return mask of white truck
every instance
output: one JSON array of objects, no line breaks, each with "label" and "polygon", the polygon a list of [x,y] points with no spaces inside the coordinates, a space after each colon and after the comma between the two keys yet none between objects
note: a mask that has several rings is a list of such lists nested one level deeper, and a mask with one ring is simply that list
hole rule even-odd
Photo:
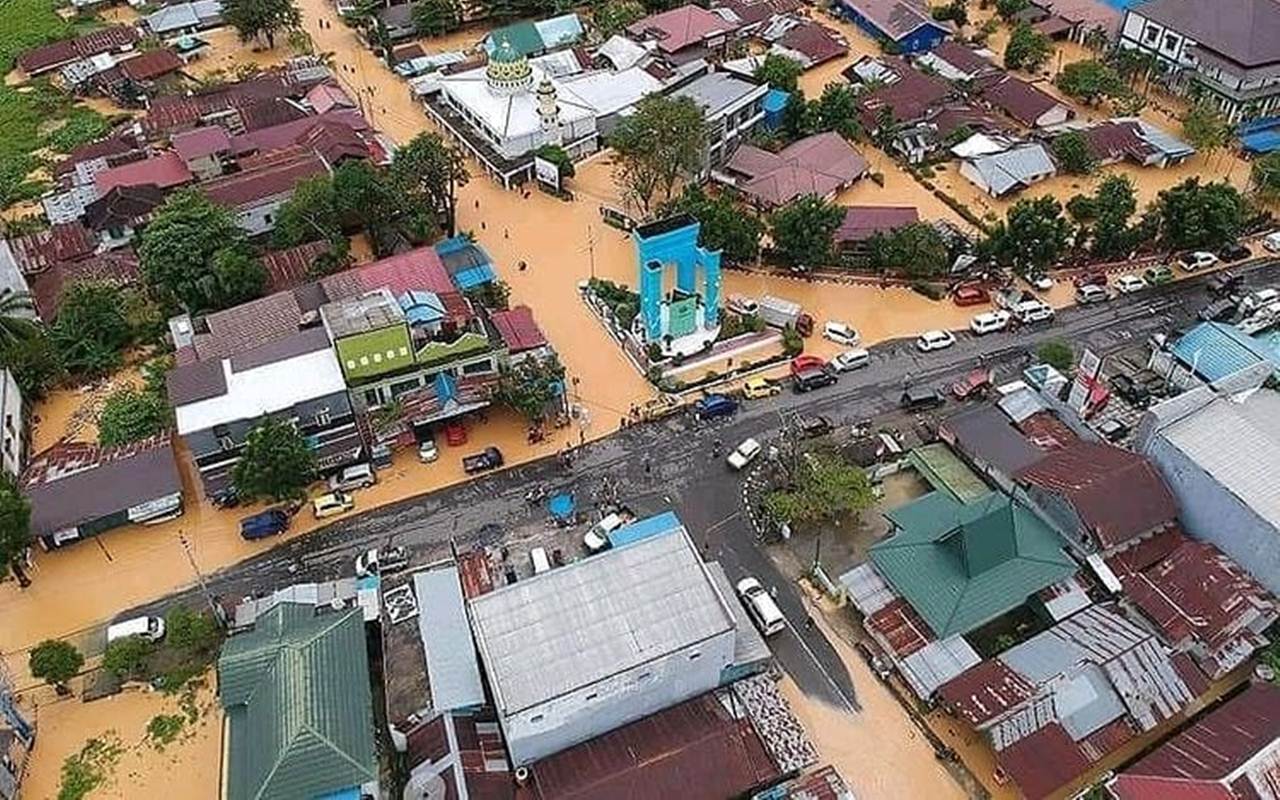
[{"label": "white truck", "polygon": [[811,335],[813,328],[813,319],[807,314],[803,313],[800,305],[795,302],[769,295],[765,295],[760,300],[758,306],[758,314],[761,320],[771,327],[780,328],[792,327],[803,336]]}]

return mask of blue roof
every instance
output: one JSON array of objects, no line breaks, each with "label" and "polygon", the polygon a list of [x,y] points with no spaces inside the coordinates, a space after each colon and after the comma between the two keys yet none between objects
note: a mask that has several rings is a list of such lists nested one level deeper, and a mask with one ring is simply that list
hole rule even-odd
[{"label": "blue roof", "polygon": [[421,324],[437,322],[443,320],[446,315],[444,306],[438,295],[433,292],[421,290],[412,290],[401,295],[398,299],[398,303],[403,311],[409,324]]},{"label": "blue roof", "polygon": [[673,531],[682,528],[682,524],[674,512],[665,512],[618,528],[607,536],[612,547],[619,547]]},{"label": "blue roof", "polygon": [[766,113],[771,112],[782,111],[786,107],[791,93],[776,88],[770,90],[766,95],[763,101],[763,107]]},{"label": "blue roof", "polygon": [[1206,381],[1213,382],[1246,368],[1268,360],[1274,363],[1276,355],[1265,343],[1253,339],[1239,330],[1236,326],[1224,323],[1206,322],[1196,326],[1179,338],[1172,348],[1173,355]]},{"label": "blue roof", "polygon": [[464,291],[496,280],[496,275],[493,269],[492,261],[487,252],[464,236],[459,235],[443,241],[435,245],[435,249],[446,269],[459,289]]},{"label": "blue roof", "polygon": [[1247,151],[1257,153],[1268,153],[1280,148],[1280,117],[1267,117],[1243,123],[1237,128],[1238,136],[1243,148]]}]

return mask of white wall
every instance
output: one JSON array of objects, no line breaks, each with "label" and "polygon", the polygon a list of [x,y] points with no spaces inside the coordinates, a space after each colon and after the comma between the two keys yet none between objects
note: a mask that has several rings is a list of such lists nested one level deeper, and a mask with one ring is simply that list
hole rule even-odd
[{"label": "white wall", "polygon": [[0,374],[0,440],[0,468],[15,476],[19,474],[23,465],[25,434],[21,393],[10,371],[4,369]]}]

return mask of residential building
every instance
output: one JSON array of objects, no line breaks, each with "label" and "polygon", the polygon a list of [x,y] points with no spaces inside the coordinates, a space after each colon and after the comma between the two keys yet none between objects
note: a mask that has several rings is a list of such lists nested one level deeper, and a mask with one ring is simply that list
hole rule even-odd
[{"label": "residential building", "polygon": [[0,431],[0,468],[16,479],[22,471],[26,461],[27,435],[25,423],[24,404],[20,389],[10,369],[0,369],[0,413],[3,417],[3,427]]},{"label": "residential building", "polygon": [[672,97],[689,97],[703,110],[706,134],[701,173],[704,177],[725,162],[735,148],[752,134],[764,118],[763,100],[769,90],[769,86],[742,79],[726,72],[712,72],[695,79],[672,92]]},{"label": "residential building", "polygon": [[740,618],[675,515],[668,513],[633,524],[634,534],[626,533],[629,543],[469,599],[472,628],[497,714],[514,765],[526,765],[717,688],[733,671],[740,634],[759,638],[754,629],[739,631]]},{"label": "residential building", "polygon": [[1246,369],[1276,370],[1280,365],[1280,355],[1262,338],[1256,338],[1247,334],[1237,325],[1218,322],[1202,322],[1181,334],[1166,349],[1154,351],[1148,366],[1169,377],[1171,384],[1184,388],[1192,388],[1226,379]]},{"label": "residential building", "polygon": [[803,8],[803,3],[798,0],[718,0],[712,12],[722,16],[728,15],[732,22],[736,23],[738,36],[745,37],[758,35],[763,30],[779,20],[790,17]]},{"label": "residential building", "polygon": [[917,0],[839,0],[835,7],[836,11],[850,20],[875,40],[892,43],[898,52],[913,53],[930,50],[942,42],[951,32],[950,25],[933,19],[926,4]]},{"label": "residential building", "polygon": [[165,433],[140,441],[115,447],[79,442],[62,442],[32,457],[19,478],[19,487],[31,504],[31,533],[44,549],[57,548],[126,524],[158,522],[182,514],[182,485],[169,435]]},{"label": "residential building", "polygon": [[525,20],[491,31],[485,38],[483,45],[488,52],[493,52],[501,42],[506,41],[522,56],[534,57],[575,45],[581,41],[585,33],[582,21],[576,13],[569,13],[546,19],[534,21]]},{"label": "residential building", "polygon": [[229,637],[218,659],[218,694],[225,713],[224,796],[230,800],[379,796],[374,722],[364,619],[359,609],[328,612],[285,601],[256,618],[252,630]]},{"label": "residential building", "polygon": [[17,58],[17,66],[30,78],[58,69],[73,62],[102,55],[112,55],[132,51],[142,39],[138,29],[128,25],[114,25],[94,30],[77,37],[55,42],[23,52]]},{"label": "residential building", "polygon": [[209,125],[182,132],[174,135],[171,140],[173,150],[186,166],[188,170],[200,180],[209,180],[223,174],[226,161],[232,153],[231,140],[225,128],[217,125]]},{"label": "residential building", "polygon": [[84,206],[81,215],[83,224],[98,236],[98,249],[108,251],[125,247],[150,219],[153,212],[163,204],[167,192],[151,184],[133,186],[117,186]]},{"label": "residential building", "polygon": [[237,225],[250,236],[258,236],[273,231],[279,209],[290,199],[297,184],[309,178],[329,174],[332,166],[314,149],[297,146],[239,160],[240,171],[203,183],[200,188],[213,202],[228,207],[233,211]]},{"label": "residential building", "polygon": [[1102,42],[1113,43],[1118,39],[1123,19],[1121,11],[1103,0],[1032,0],[1032,4],[1051,16],[1056,21],[1051,29],[1073,41],[1086,45],[1100,37]]},{"label": "residential building", "polygon": [[1280,686],[1258,681],[1224,703],[1205,712],[1189,726],[1122,771],[1107,783],[1107,790],[1115,800],[1146,800],[1157,797],[1167,800],[1203,800],[1209,798],[1274,800],[1280,796]]},{"label": "residential building", "polygon": [[801,139],[775,153],[747,144],[740,145],[721,169],[714,173],[714,177],[737,189],[748,201],[761,208],[777,208],[805,195],[812,194],[829,200],[866,174],[869,165],[864,157],[836,132],[825,132]]},{"label": "residential building", "polygon": [[1037,143],[1028,143],[997,153],[964,160],[959,167],[959,173],[985,193],[996,198],[1020,191],[1057,174],[1056,167],[1044,146]]},{"label": "residential building", "polygon": [[846,206],[844,219],[833,236],[833,241],[840,250],[857,255],[865,253],[867,243],[877,234],[887,234],[899,228],[919,222],[919,212],[914,206]]},{"label": "residential building", "polygon": [[915,63],[933,71],[950,81],[972,81],[998,71],[994,61],[995,54],[991,50],[973,48],[967,45],[953,41],[944,41],[936,47],[915,57]]},{"label": "residential building", "polygon": [[507,352],[507,362],[514,365],[529,359],[540,360],[554,356],[554,351],[534,318],[532,310],[527,305],[518,305],[509,309],[490,313],[490,320],[499,335]]},{"label": "residential building", "polygon": [[1133,447],[1152,461],[1160,470],[1179,503],[1183,527],[1196,538],[1211,543],[1245,567],[1272,593],[1280,592],[1280,503],[1270,476],[1280,469],[1280,393],[1260,387],[1273,370],[1264,364],[1201,388],[1196,388],[1151,407],[1140,421]]},{"label": "residential building", "polygon": [[1271,0],[1227,0],[1208,4],[1197,0],[1155,0],[1126,9],[1119,45],[1127,49],[1136,49],[1156,59],[1158,79],[1177,91],[1194,92],[1216,105],[1234,123],[1246,118],[1270,116],[1280,109],[1280,8]]},{"label": "residential building", "polygon": [[415,38],[417,34],[417,28],[413,18],[413,4],[409,3],[392,5],[377,9],[375,15],[378,21],[381,34],[387,42],[396,43]]},{"label": "residential building", "polygon": [[223,10],[221,0],[194,0],[194,2],[180,2],[167,5],[143,18],[143,23],[152,34],[161,37],[173,37],[193,34],[199,31],[217,27],[223,24]]},{"label": "residential building", "polygon": [[137,255],[131,247],[124,247],[77,260],[57,262],[29,278],[30,291],[37,315],[48,324],[55,320],[66,288],[79,281],[93,281],[110,283],[120,287],[136,285],[140,279],[139,265]]},{"label": "residential building", "polygon": [[1016,490],[1015,477],[1041,461],[1054,450],[1071,445],[1078,437],[1041,405],[1033,405],[1028,412],[1010,413],[1010,405],[1001,403],[980,405],[945,418],[939,426],[939,438],[951,446],[981,475],[1011,495]]},{"label": "residential building", "polygon": [[1061,125],[1074,117],[1075,113],[1070,106],[1057,100],[1054,96],[1030,83],[1008,73],[998,73],[980,81],[979,92],[983,101],[1028,128],[1037,129]]},{"label": "residential building", "polygon": [[769,52],[789,58],[798,63],[807,70],[834,59],[842,57],[848,53],[848,46],[836,32],[816,22],[805,22],[792,27],[771,45]]},{"label": "residential building", "polygon": [[869,132],[876,132],[888,120],[899,126],[909,126],[923,123],[952,96],[955,90],[947,80],[915,69],[905,59],[893,58],[882,60],[865,57],[844,72],[855,83],[873,81],[879,84],[858,96],[859,118]]},{"label": "residential building", "polygon": [[647,16],[628,26],[626,33],[634,40],[641,43],[651,43],[657,50],[674,63],[681,63],[723,53],[728,43],[736,34],[737,24],[728,18],[694,4],[690,3]]},{"label": "residential building", "polygon": [[152,186],[161,190],[169,190],[192,182],[194,177],[178,153],[169,151],[164,153],[104,170],[93,175],[93,182],[98,196],[102,197],[115,188],[131,188],[143,186]]},{"label": "residential building", "polygon": [[1195,148],[1160,128],[1136,117],[1107,120],[1085,128],[1082,133],[1093,157],[1103,165],[1125,160],[1144,167],[1151,166],[1163,168],[1180,164],[1196,153]]}]

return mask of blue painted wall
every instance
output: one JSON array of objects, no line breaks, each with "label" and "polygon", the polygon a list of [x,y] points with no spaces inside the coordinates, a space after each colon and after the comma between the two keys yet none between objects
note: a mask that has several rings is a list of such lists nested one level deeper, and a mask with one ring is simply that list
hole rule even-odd
[{"label": "blue painted wall", "polygon": [[926,24],[903,37],[896,39],[883,31],[851,5],[849,0],[840,0],[839,9],[844,16],[876,40],[887,39],[892,40],[905,53],[917,53],[931,50],[943,41],[947,35],[946,30],[931,23]]},{"label": "blue painted wall", "polygon": [[697,273],[700,267],[703,273],[703,286],[700,292],[703,300],[705,324],[709,329],[718,325],[718,310],[721,276],[721,253],[697,246],[700,224],[696,222],[649,237],[641,236],[639,228],[632,232],[640,273],[639,279],[641,312],[649,339],[656,340],[661,336],[660,308],[662,291],[662,274],[666,265],[674,263],[676,270],[676,288],[684,293],[698,294]]}]

